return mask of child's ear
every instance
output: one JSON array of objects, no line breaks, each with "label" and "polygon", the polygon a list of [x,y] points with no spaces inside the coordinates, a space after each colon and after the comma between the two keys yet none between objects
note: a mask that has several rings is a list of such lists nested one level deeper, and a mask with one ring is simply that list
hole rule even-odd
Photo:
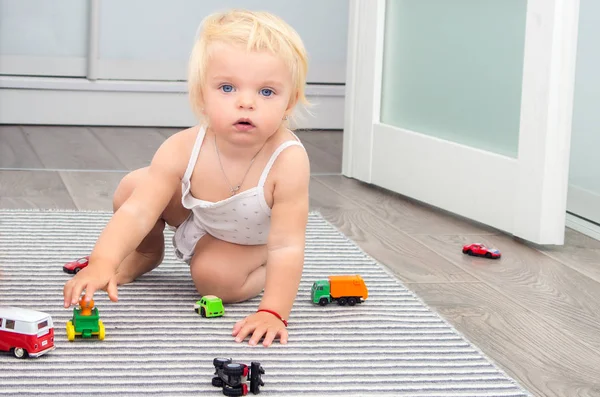
[{"label": "child's ear", "polygon": [[297,91],[296,94],[292,97],[291,97],[285,112],[286,117],[287,116],[291,113],[293,109],[296,105],[298,101],[299,97],[299,95]]},{"label": "child's ear", "polygon": [[205,110],[204,91],[204,87],[200,88],[200,89],[196,98],[197,109],[199,109],[202,115],[203,114],[204,115],[205,114]]}]

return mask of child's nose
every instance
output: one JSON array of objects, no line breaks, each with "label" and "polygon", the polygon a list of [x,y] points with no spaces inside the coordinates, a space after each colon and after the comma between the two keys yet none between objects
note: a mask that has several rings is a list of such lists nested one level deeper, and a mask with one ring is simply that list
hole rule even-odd
[{"label": "child's nose", "polygon": [[240,95],[238,99],[238,108],[240,109],[244,109],[253,110],[255,106],[254,100],[252,96],[250,95]]}]

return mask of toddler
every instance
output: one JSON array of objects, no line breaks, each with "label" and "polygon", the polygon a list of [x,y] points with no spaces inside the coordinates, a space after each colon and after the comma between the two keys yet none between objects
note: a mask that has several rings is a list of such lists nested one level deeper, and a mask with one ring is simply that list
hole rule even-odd
[{"label": "toddler", "polygon": [[288,343],[287,320],[297,293],[304,261],[305,235],[308,213],[309,160],[300,140],[287,128],[286,121],[299,102],[306,102],[304,88],[307,70],[307,55],[301,39],[293,29],[279,18],[266,12],[233,10],[208,16],[203,22],[190,57],[188,82],[191,105],[199,119],[198,125],[174,134],[160,146],[148,167],[132,171],[120,182],[113,199],[114,213],[94,246],[88,265],[64,285],[64,304],[66,308],[77,303],[83,290],[89,300],[97,290],[106,290],[111,301],[117,301],[117,286],[130,282],[157,267],[164,257],[164,225],[175,228],[173,243],[176,255],[188,263],[194,284],[201,295],[215,294],[227,303],[240,302],[264,293],[257,311],[235,324],[231,333],[239,343],[249,336],[249,344],[256,345],[263,338],[263,345],[268,346],[277,338],[283,343]]}]

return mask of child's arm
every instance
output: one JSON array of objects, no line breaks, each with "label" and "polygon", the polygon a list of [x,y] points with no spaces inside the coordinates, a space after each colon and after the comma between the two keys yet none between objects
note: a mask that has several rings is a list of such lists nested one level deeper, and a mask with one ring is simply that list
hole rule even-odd
[{"label": "child's arm", "polygon": [[[271,224],[268,242],[268,253],[266,267],[266,282],[263,297],[258,309],[266,309],[277,312],[284,320],[289,317],[299,287],[304,261],[305,236],[309,207],[308,191],[310,176],[309,161],[303,148],[290,148],[280,156],[286,155],[278,166],[275,182],[271,215]],[[237,341],[242,341],[249,333],[254,332],[249,344],[255,344],[265,335],[264,345],[268,346],[278,334],[282,343],[287,343],[287,332],[282,322],[269,312],[258,312],[235,325],[233,333]]]},{"label": "child's arm", "polygon": [[76,305],[83,290],[85,290],[87,299],[91,299],[97,289],[106,289],[112,301],[117,301],[116,285],[114,277],[117,269],[120,264],[141,242],[154,226],[176,191],[186,164],[185,158],[181,150],[185,150],[182,140],[182,134],[175,134],[161,145],[155,154],[149,167],[146,176],[136,187],[130,196],[114,214],[102,232],[90,256],[89,265],[70,280],[64,287],[64,306]]},{"label": "child's arm", "polygon": [[274,189],[273,203],[271,215],[271,226],[268,243],[268,251],[266,269],[266,280],[265,289],[259,309],[265,309],[274,310],[285,319],[289,317],[297,293],[304,264],[305,236],[309,207],[309,199],[308,195],[309,177],[308,164],[297,164],[300,162],[294,162],[280,179]]}]

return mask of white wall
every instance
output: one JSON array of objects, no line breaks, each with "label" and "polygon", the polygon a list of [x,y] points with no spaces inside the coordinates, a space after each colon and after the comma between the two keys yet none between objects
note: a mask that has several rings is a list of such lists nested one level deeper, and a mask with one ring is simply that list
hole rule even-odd
[{"label": "white wall", "polygon": [[187,62],[199,24],[204,17],[213,11],[235,7],[270,11],[282,17],[300,33],[309,54],[307,97],[314,105],[311,114],[299,119],[297,128],[329,129],[343,129],[348,19],[348,0],[160,0],[60,0],[48,7],[48,0],[0,0],[0,104],[0,124],[155,125],[185,127],[195,122],[187,102],[185,85]]},{"label": "white wall", "polygon": [[88,11],[88,2],[80,0],[64,0],[51,2],[44,0],[0,0],[0,74],[10,75],[85,76],[86,69]]},{"label": "white wall", "polygon": [[300,33],[310,57],[308,83],[345,83],[345,75],[348,17],[348,0],[342,0],[201,0],[102,0],[100,5],[99,50],[99,78],[124,78],[140,80],[154,79],[182,81],[186,78],[186,66],[197,28],[203,17],[215,11],[242,6],[248,9],[270,11],[280,16]]},{"label": "white wall", "polygon": [[600,224],[600,53],[598,42],[600,35],[600,0],[580,0],[580,11],[579,34],[574,101],[571,149],[570,176],[569,182],[568,211]]}]

